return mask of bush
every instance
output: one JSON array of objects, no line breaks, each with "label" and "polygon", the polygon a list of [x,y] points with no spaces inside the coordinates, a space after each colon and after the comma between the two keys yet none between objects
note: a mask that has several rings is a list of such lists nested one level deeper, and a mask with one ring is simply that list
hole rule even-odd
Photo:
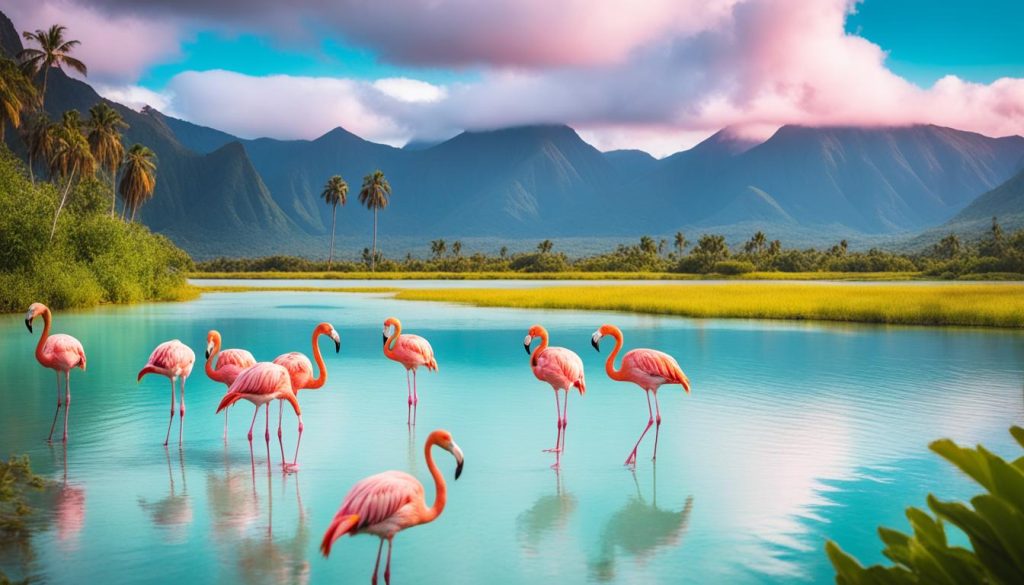
[{"label": "bush", "polygon": [[744,260],[724,260],[715,263],[711,272],[724,275],[736,275],[754,272],[756,268],[752,262]]},{"label": "bush", "polygon": [[[930,444],[930,449],[950,462],[986,489],[987,493],[972,498],[970,506],[957,502],[944,502],[931,495],[926,499],[932,515],[918,508],[908,508],[907,515],[913,530],[913,536],[885,528],[879,528],[879,536],[885,544],[884,555],[896,564],[886,567],[878,565],[865,568],[831,541],[826,543],[826,551],[837,573],[836,581],[841,585],[888,583],[899,584],[964,583],[1024,583],[1024,493],[1024,457],[1010,463],[979,446],[974,449],[959,447],[947,438]],[[967,534],[973,550],[948,545],[943,522],[949,522]],[[1015,426],[1009,430],[1018,443],[1024,448],[1024,429]]]}]

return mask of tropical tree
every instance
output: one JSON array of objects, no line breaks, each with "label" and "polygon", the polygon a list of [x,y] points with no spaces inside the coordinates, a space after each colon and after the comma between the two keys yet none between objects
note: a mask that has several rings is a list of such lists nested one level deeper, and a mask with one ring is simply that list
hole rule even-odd
[{"label": "tropical tree", "polygon": [[504,259],[506,258],[508,254],[508,250],[507,246],[502,246],[499,251],[499,254],[500,258]]},{"label": "tropical tree", "polygon": [[443,239],[438,239],[431,242],[431,251],[434,257],[439,260],[443,257],[445,253],[447,248],[446,241]]},{"label": "tropical tree", "polygon": [[77,110],[70,110],[63,114],[61,123],[54,127],[54,140],[49,163],[51,176],[62,178],[66,182],[56,211],[50,237],[51,242],[55,231],[59,217],[67,202],[72,186],[76,180],[90,176],[95,172],[95,161],[90,150],[88,142],[82,131],[80,117]]},{"label": "tropical tree", "polygon": [[678,254],[682,254],[689,243],[682,231],[677,231],[674,237],[674,246]]},{"label": "tropical tree", "polygon": [[121,169],[121,178],[119,183],[118,190],[126,209],[131,208],[130,222],[134,222],[135,216],[139,207],[153,196],[156,183],[156,157],[152,150],[140,144],[134,144],[128,151],[124,159]]},{"label": "tropical tree", "polygon": [[667,245],[667,240],[663,238],[660,238],[658,244],[658,254],[662,256],[665,252]]},{"label": "tropical tree", "polygon": [[657,253],[657,247],[653,239],[649,236],[645,236],[640,237],[639,247],[641,251],[647,254],[653,254]]},{"label": "tropical tree", "polygon": [[44,112],[37,112],[28,118],[21,128],[21,135],[26,146],[28,167],[31,181],[35,184],[34,169],[34,162],[38,160],[45,161],[48,166],[54,149],[55,137],[55,126]]},{"label": "tropical tree", "polygon": [[76,40],[66,40],[63,33],[67,30],[65,26],[54,24],[46,31],[22,32],[25,40],[36,43],[38,47],[27,47],[18,53],[17,59],[34,75],[42,71],[43,75],[40,96],[40,108],[45,109],[45,97],[49,72],[52,66],[62,70],[66,66],[82,74],[87,76],[87,68],[84,63],[70,55],[73,49],[81,43]]},{"label": "tropical tree", "polygon": [[125,150],[122,142],[121,129],[128,127],[119,113],[105,102],[101,102],[90,108],[90,118],[87,124],[89,131],[87,137],[92,154],[98,166],[106,171],[109,175],[111,187],[111,217],[115,217],[116,207],[116,178],[117,170],[125,156]]},{"label": "tropical tree", "polygon": [[462,246],[461,241],[457,240],[452,243],[452,251],[453,255],[457,258],[461,256]]},{"label": "tropical tree", "polygon": [[332,205],[332,235],[328,265],[330,271],[333,260],[334,247],[335,241],[336,211],[339,204],[343,206],[347,203],[348,185],[340,175],[334,175],[326,183],[321,195],[326,204]]},{"label": "tropical tree", "polygon": [[763,254],[767,245],[767,239],[765,234],[759,230],[753,235],[749,241],[744,244],[744,251],[749,254],[753,254],[759,256]]},{"label": "tropical tree", "polygon": [[938,257],[944,259],[953,259],[960,255],[962,248],[961,239],[954,233],[950,233],[939,241],[934,247],[934,254]]},{"label": "tropical tree", "polygon": [[20,128],[22,124],[22,115],[33,108],[36,100],[36,91],[29,78],[24,75],[21,69],[14,61],[4,58],[0,58],[0,143],[4,142],[6,127],[9,122],[14,129]]},{"label": "tropical tree", "polygon": [[546,254],[552,251],[553,247],[553,243],[550,239],[546,239],[538,244],[537,249],[541,254]]},{"label": "tropical tree", "polygon": [[378,169],[364,177],[359,196],[359,201],[367,208],[372,210],[374,214],[373,241],[372,254],[370,258],[371,271],[375,271],[375,266],[377,255],[377,218],[379,210],[387,207],[392,190],[388,181],[381,170]]}]

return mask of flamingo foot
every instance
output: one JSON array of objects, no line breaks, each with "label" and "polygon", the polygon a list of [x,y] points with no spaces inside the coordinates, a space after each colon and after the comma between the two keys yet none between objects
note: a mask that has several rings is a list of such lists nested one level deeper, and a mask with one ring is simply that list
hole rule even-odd
[{"label": "flamingo foot", "polygon": [[636,459],[637,453],[635,449],[634,449],[627,458],[624,463],[625,467],[626,466],[636,467]]},{"label": "flamingo foot", "polygon": [[300,466],[297,462],[289,463],[286,462],[282,464],[283,472],[287,474],[291,474],[295,473],[299,471]]},{"label": "flamingo foot", "polygon": [[561,448],[555,447],[557,448],[550,448],[542,450],[542,452],[549,453],[558,453],[563,452]]},{"label": "flamingo foot", "polygon": [[560,469],[560,463],[556,462],[550,466],[550,468],[556,471],[559,471]]}]

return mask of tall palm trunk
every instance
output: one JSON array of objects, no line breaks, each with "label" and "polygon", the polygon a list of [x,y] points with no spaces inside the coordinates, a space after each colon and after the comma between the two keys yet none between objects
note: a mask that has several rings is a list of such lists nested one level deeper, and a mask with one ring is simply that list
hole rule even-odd
[{"label": "tall palm trunk", "polygon": [[68,180],[63,193],[58,207],[56,211],[54,221],[52,227],[49,241],[52,242],[55,232],[59,216],[66,203],[70,188],[74,178],[74,174],[77,172],[78,164],[76,163],[69,175]]},{"label": "tall palm trunk", "polygon": [[328,265],[328,271],[330,271],[332,266],[335,241],[336,215],[337,204],[334,204],[332,211],[332,235]]},{"label": "tall palm trunk", "polygon": [[43,80],[40,97],[40,111],[45,112],[45,107],[46,91],[48,78],[49,66],[45,66],[44,71]]},{"label": "tall palm trunk", "polygon": [[375,266],[377,246],[377,208],[374,208],[374,216],[373,239],[373,246],[371,258],[371,272],[375,272]]},{"label": "tall palm trunk", "polygon": [[132,205],[132,211],[130,221],[129,223],[134,223],[138,207],[138,203]]},{"label": "tall palm trunk", "polygon": [[116,189],[116,172],[117,174],[116,167],[111,169],[111,177],[112,199],[111,214],[111,218],[116,218],[116,200],[117,196]]},{"label": "tall palm trunk", "polygon": [[33,165],[33,158],[31,152],[30,148],[27,157],[28,168],[30,175],[30,179],[33,186],[35,185],[35,181]]}]

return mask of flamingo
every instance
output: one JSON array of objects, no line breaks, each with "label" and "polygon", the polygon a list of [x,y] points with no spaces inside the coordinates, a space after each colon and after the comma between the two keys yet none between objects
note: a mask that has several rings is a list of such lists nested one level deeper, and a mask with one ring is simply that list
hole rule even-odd
[{"label": "flamingo", "polygon": [[[433,350],[428,341],[420,336],[409,334],[402,334],[402,324],[397,318],[391,317],[384,322],[383,336],[384,340],[384,355],[391,360],[401,363],[407,369],[407,381],[408,401],[407,424],[415,425],[416,406],[418,402],[418,396],[416,388],[416,374],[418,366],[424,366],[431,371],[438,371],[438,367]],[[409,388],[409,374],[410,370],[412,374],[412,384]]]},{"label": "flamingo", "polygon": [[[637,448],[652,424],[656,424],[656,436],[652,461],[656,459],[658,437],[660,430],[661,418],[657,398],[657,390],[664,384],[680,384],[688,394],[690,390],[690,382],[674,358],[667,354],[653,349],[634,349],[624,354],[619,371],[614,368],[614,362],[623,345],[622,331],[616,326],[605,324],[594,332],[591,342],[596,351],[600,351],[599,342],[604,335],[611,335],[616,341],[615,347],[608,357],[605,367],[607,375],[613,380],[631,382],[641,387],[647,395],[649,411],[649,422],[626,460],[625,465],[635,465],[636,461]],[[651,394],[654,395],[654,410],[651,409]]]},{"label": "flamingo", "polygon": [[[545,452],[555,452],[557,458],[553,468],[558,469],[560,465],[560,456],[564,449],[564,430],[567,425],[567,403],[570,388],[576,388],[582,397],[586,389],[583,363],[577,353],[562,347],[548,347],[549,338],[547,330],[542,325],[534,325],[529,330],[524,340],[524,348],[530,356],[530,366],[536,378],[541,381],[550,384],[555,394],[557,417],[557,430],[555,448],[545,450]],[[564,409],[559,405],[558,390],[565,390],[565,404]],[[540,338],[541,342],[531,354],[530,346],[534,338]]]},{"label": "flamingo", "polygon": [[191,349],[179,340],[176,339],[159,344],[151,354],[146,364],[138,373],[137,381],[141,381],[146,374],[156,374],[165,376],[170,380],[172,392],[171,401],[170,418],[164,445],[167,447],[175,409],[175,381],[181,379],[181,396],[179,430],[179,447],[182,443],[183,421],[186,412],[185,401],[185,382],[194,367],[195,355]]},{"label": "flamingo", "polygon": [[[207,337],[207,342],[205,372],[210,379],[224,384],[229,387],[243,370],[255,365],[256,361],[254,357],[249,351],[241,349],[221,349],[221,334],[215,330],[209,330]],[[228,419],[227,410],[225,410],[225,418],[223,440],[227,441]],[[213,367],[213,359],[216,355],[216,365]]]},{"label": "flamingo", "polygon": [[71,399],[70,382],[70,370],[77,367],[86,370],[86,357],[82,344],[74,337],[64,334],[50,334],[52,316],[49,308],[41,303],[32,303],[25,316],[25,323],[30,333],[34,332],[32,326],[33,319],[41,315],[44,321],[44,328],[35,351],[35,356],[40,365],[55,371],[57,378],[57,406],[47,442],[52,441],[52,435],[61,406],[61,374],[64,375],[65,383],[66,401],[63,437],[62,441],[67,443],[68,433],[68,419]]},{"label": "flamingo", "polygon": [[381,539],[371,583],[376,584],[382,549],[385,539],[389,547],[384,575],[385,583],[390,584],[390,572],[392,541],[396,534],[405,529],[434,521],[443,512],[447,498],[447,487],[442,474],[437,467],[432,456],[431,448],[436,445],[450,452],[454,457],[457,464],[454,476],[456,480],[460,477],[464,463],[463,453],[447,430],[435,430],[427,438],[424,449],[427,466],[435,482],[436,494],[433,506],[427,508],[423,484],[409,474],[399,471],[388,471],[365,478],[357,483],[346,496],[324,535],[320,549],[325,557],[329,556],[332,545],[337,539],[346,534],[352,536],[362,533],[373,534]]},{"label": "flamingo", "polygon": [[[291,352],[278,356],[273,362],[286,368],[289,373],[293,392],[297,395],[299,389],[318,389],[326,385],[328,374],[322,355],[317,342],[320,335],[328,335],[335,343],[336,353],[340,352],[341,343],[339,334],[330,323],[321,322],[314,329],[312,336],[312,351],[319,370],[319,376],[314,379],[312,364],[307,356],[299,352]],[[280,443],[282,435],[283,402],[280,402],[279,415],[278,437]]]},{"label": "flamingo", "polygon": [[[257,406],[247,435],[252,449],[252,433],[256,418],[260,407],[274,400],[287,400],[292,406],[298,419],[298,436],[295,455],[290,465],[284,464],[286,470],[298,468],[297,457],[302,434],[304,428],[301,415],[301,409],[291,385],[291,380],[288,370],[283,366],[270,362],[260,362],[242,372],[231,386],[228,392],[222,399],[216,411],[218,413],[241,399],[245,399]],[[269,449],[270,434],[269,429],[269,406],[266,407],[266,417],[265,438]]]}]

